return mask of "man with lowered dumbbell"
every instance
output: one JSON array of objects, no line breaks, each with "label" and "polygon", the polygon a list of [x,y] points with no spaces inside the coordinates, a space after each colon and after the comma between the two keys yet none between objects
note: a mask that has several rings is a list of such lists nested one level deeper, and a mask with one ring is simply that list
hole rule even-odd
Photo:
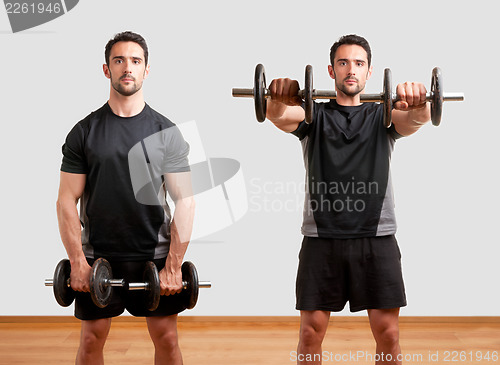
[{"label": "man with lowered dumbbell", "polygon": [[[181,266],[190,238],[194,213],[189,163],[187,158],[189,147],[176,126],[145,103],[142,89],[143,81],[149,75],[148,50],[144,37],[131,32],[122,32],[109,41],[105,49],[106,62],[103,66],[104,75],[110,80],[110,97],[106,104],[79,122],[68,135],[62,149],[63,154],[57,210],[60,233],[71,264],[70,286],[76,291],[75,316],[82,320],[80,347],[76,359],[76,364],[103,364],[103,349],[111,324],[111,318],[120,315],[126,308],[132,315],[146,317],[149,332],[155,347],[155,363],[183,364],[177,336],[177,314],[185,309],[183,300],[177,295],[182,289]],[[147,311],[143,293],[115,288],[110,304],[103,308],[96,307],[88,292],[92,263],[101,256],[111,263],[114,276],[129,282],[141,282],[146,261],[153,260],[159,271],[162,296],[157,310]],[[176,205],[173,220],[166,201],[167,191]],[[80,219],[75,208],[80,200]]]},{"label": "man with lowered dumbbell", "polygon": [[341,38],[331,47],[329,75],[335,81],[336,99],[326,103],[315,103],[312,124],[306,124],[297,80],[276,79],[270,84],[271,98],[267,103],[267,117],[280,129],[299,137],[303,147],[306,172],[306,194],[302,230],[304,237],[300,253],[296,287],[296,308],[302,312],[296,363],[321,364],[322,344],[328,325],[331,312],[341,311],[349,300],[351,312],[367,310],[372,331],[376,342],[377,364],[401,364],[401,351],[399,343],[399,308],[406,305],[406,299],[400,261],[401,257],[395,236],[396,226],[390,171],[390,159],[395,141],[400,137],[411,135],[430,120],[430,108],[426,100],[426,89],[422,83],[408,82],[397,86],[397,101],[392,112],[392,125],[387,129],[383,122],[383,104],[360,103],[360,95],[372,73],[370,46],[365,39],[356,35],[348,35]]}]

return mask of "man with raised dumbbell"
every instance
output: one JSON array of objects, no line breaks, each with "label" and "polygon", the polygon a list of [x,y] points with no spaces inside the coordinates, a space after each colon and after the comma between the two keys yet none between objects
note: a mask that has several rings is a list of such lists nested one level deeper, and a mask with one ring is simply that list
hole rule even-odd
[{"label": "man with raised dumbbell", "polygon": [[[132,32],[122,32],[109,41],[105,49],[104,75],[110,80],[110,96],[107,103],[75,125],[67,137],[62,149],[63,154],[57,209],[60,234],[71,264],[70,285],[76,291],[75,316],[82,320],[80,347],[76,359],[76,364],[103,364],[103,349],[111,324],[111,318],[120,315],[126,308],[132,315],[146,317],[149,332],[155,347],[155,363],[182,364],[182,359],[177,334],[177,314],[186,308],[182,299],[178,294],[182,288],[181,265],[190,239],[194,212],[188,156],[189,147],[176,126],[145,103],[142,88],[143,82],[149,74],[148,49],[144,38]],[[88,293],[92,264],[101,256],[110,262],[114,276],[131,283],[142,281],[146,261],[153,261],[158,268],[162,296],[158,308],[152,311],[147,310],[143,292],[115,288],[110,303],[103,308],[96,306]],[[173,220],[166,200],[167,191],[176,205]],[[75,207],[80,201],[80,218]]]},{"label": "man with raised dumbbell", "polygon": [[384,125],[383,104],[361,103],[360,98],[372,73],[370,46],[364,38],[356,35],[347,35],[339,39],[331,48],[329,74],[335,83],[336,99],[326,103],[314,103],[313,123],[307,124],[297,81],[288,79],[274,79],[270,85],[271,98],[267,103],[267,116],[279,129],[296,135],[302,143],[306,173],[306,194],[302,230],[304,237],[300,253],[296,285],[297,309],[301,311],[301,322],[297,357],[298,363],[321,364],[322,342],[326,332],[331,312],[341,311],[349,300],[351,311],[367,310],[380,364],[385,363],[400,364],[401,352],[399,341],[399,308],[406,305],[406,299],[400,261],[400,253],[395,236],[396,226],[390,172],[390,159],[395,141],[400,137],[411,135],[430,120],[430,108],[426,100],[426,89],[422,83],[408,82],[397,86],[397,101],[392,112],[392,124],[389,129]]}]

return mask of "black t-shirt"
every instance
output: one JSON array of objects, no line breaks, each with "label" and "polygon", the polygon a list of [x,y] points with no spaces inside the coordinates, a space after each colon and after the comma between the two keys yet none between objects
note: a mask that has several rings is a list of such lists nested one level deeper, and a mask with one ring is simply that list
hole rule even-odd
[{"label": "black t-shirt", "polygon": [[166,195],[163,183],[163,174],[190,171],[187,156],[190,149],[175,124],[146,105],[140,113],[132,117],[122,117],[115,115],[107,103],[75,125],[68,135],[62,148],[63,156],[61,171],[71,173],[86,174],[86,183],[83,195],[80,200],[80,219],[83,227],[82,234],[82,242],[85,255],[90,258],[105,257],[115,260],[144,260],[167,257],[170,240],[170,210],[166,202]]},{"label": "black t-shirt", "polygon": [[334,99],[327,103],[315,103],[313,122],[309,125],[303,121],[293,133],[301,140],[303,149],[306,172],[306,192],[302,232],[305,236],[331,238],[352,238],[388,235],[396,233],[396,226],[392,187],[390,179],[390,160],[395,140],[399,137],[393,126],[387,130],[383,123],[383,105],[373,103],[365,103],[358,106],[341,106]]}]

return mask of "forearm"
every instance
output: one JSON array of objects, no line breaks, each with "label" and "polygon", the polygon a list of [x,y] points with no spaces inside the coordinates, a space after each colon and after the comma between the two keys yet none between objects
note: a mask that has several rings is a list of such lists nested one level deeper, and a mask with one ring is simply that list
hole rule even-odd
[{"label": "forearm", "polygon": [[300,106],[288,106],[284,104],[279,102],[275,102],[268,100],[266,117],[278,128],[286,132],[291,132],[297,129],[300,122],[305,119],[305,114],[304,109]]},{"label": "forearm", "polygon": [[172,273],[180,269],[191,238],[194,217],[195,203],[193,197],[187,197],[177,201],[175,205],[175,210],[174,217],[171,224],[171,239],[169,252],[166,261],[165,267]]},{"label": "forearm", "polygon": [[420,108],[413,109],[405,112],[403,111],[395,111],[395,115],[396,114],[393,118],[393,122],[398,133],[404,136],[408,136],[415,133],[425,124],[430,121],[430,104],[426,102],[424,107]]},{"label": "forearm", "polygon": [[425,103],[425,107],[413,109],[408,112],[408,119],[412,122],[419,125],[422,125],[430,121],[431,114],[430,113],[430,103]]},{"label": "forearm", "polygon": [[81,238],[81,226],[80,221],[76,207],[76,202],[65,199],[59,199],[57,202],[57,215],[61,239],[66,250],[69,259],[72,265],[79,262],[86,260],[83,252]]}]

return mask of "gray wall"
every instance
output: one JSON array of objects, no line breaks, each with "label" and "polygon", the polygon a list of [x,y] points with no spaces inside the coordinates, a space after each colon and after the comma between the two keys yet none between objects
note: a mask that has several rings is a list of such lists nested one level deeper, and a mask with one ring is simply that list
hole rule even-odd
[{"label": "gray wall", "polygon": [[0,153],[2,171],[0,215],[2,253],[0,269],[3,285],[0,315],[71,315],[73,307],[62,309],[54,301],[51,290],[43,286],[43,279],[51,276],[57,261],[66,255],[59,237],[55,211],[62,143],[71,126],[107,101],[109,85],[102,73],[104,44],[117,32],[131,29],[144,35],[150,46],[151,73],[145,84],[145,97],[151,106],[179,124],[195,119],[207,157],[228,157],[240,162],[247,189],[248,213],[230,227],[192,242],[186,258],[196,262],[201,278],[212,280],[214,288],[202,291],[198,306],[187,315],[294,315],[294,284],[299,246],[304,174],[300,143],[295,137],[281,132],[269,123],[257,124],[251,101],[231,98],[231,87],[251,87],[255,64],[264,63],[268,80],[285,75],[302,81],[306,63],[314,66],[316,88],[333,88],[327,73],[329,47],[339,36],[353,32],[364,36],[372,43],[374,72],[366,92],[381,92],[383,68],[391,67],[394,83],[417,80],[429,86],[432,67],[442,67],[446,90],[465,92],[466,102],[446,104],[441,127],[426,126],[416,135],[397,142],[392,165],[399,230],[397,235],[401,249],[409,304],[402,315],[500,316],[500,301],[497,283],[499,275],[498,190],[499,121],[494,93],[499,80],[497,38],[499,29],[496,8],[492,2],[419,1],[413,8],[401,1],[373,2],[293,1],[179,1],[175,2],[112,0],[104,1],[82,1],[66,15],[31,30],[12,35],[5,11],[0,11],[1,76],[0,101],[1,144]]}]

